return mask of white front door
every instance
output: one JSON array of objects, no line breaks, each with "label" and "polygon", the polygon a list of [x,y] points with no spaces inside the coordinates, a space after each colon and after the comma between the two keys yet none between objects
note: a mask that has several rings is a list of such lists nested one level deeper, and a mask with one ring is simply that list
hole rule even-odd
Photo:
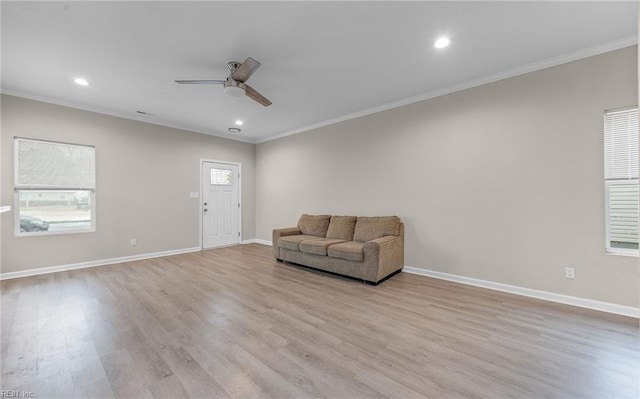
[{"label": "white front door", "polygon": [[239,165],[233,164],[221,163],[202,161],[202,190],[201,201],[202,221],[202,245],[203,249],[239,244],[240,238],[240,229],[239,225],[240,215],[240,205],[239,190],[240,182]]}]

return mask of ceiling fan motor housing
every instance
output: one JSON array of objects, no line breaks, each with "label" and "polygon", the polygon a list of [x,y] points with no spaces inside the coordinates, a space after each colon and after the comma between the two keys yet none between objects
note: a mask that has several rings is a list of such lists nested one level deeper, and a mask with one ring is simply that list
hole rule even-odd
[{"label": "ceiling fan motor housing", "polygon": [[230,69],[232,73],[240,67],[241,63],[240,63],[236,61],[231,61],[227,63],[227,67]]}]

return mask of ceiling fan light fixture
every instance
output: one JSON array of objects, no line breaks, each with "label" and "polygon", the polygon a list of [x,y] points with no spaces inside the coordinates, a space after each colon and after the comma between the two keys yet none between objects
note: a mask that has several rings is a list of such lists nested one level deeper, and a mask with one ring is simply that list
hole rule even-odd
[{"label": "ceiling fan light fixture", "polygon": [[225,86],[224,90],[225,94],[229,95],[229,96],[238,98],[240,97],[244,97],[246,93],[244,88],[237,86]]}]

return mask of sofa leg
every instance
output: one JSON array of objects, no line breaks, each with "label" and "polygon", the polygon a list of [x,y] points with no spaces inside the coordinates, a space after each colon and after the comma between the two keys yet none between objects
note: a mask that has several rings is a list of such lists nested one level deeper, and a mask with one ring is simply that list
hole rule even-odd
[{"label": "sofa leg", "polygon": [[400,270],[397,270],[384,277],[376,282],[365,281],[365,283],[376,286],[394,276],[402,271],[402,269],[398,269]]}]

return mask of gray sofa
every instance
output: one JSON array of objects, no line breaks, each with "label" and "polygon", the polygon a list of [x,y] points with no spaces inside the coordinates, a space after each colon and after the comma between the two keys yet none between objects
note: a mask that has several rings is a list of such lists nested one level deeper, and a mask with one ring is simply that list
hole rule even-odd
[{"label": "gray sofa", "polygon": [[397,216],[375,217],[312,215],[302,214],[296,227],[274,229],[272,238],[274,255],[277,260],[286,261],[362,280],[371,284],[377,284],[401,271],[404,263],[404,225]]}]

